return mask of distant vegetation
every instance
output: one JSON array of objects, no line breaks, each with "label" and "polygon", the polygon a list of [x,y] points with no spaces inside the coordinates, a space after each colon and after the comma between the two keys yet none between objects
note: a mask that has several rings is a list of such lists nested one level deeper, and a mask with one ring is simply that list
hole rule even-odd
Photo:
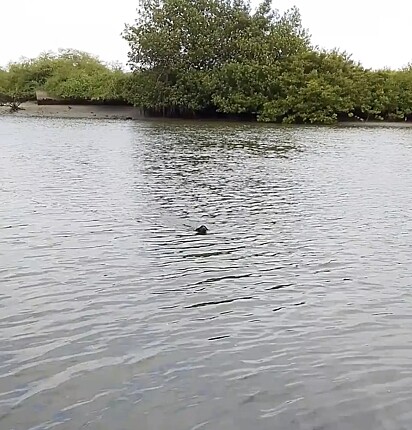
[{"label": "distant vegetation", "polygon": [[130,47],[128,62],[132,72],[124,72],[118,67],[107,66],[89,54],[69,50],[11,64],[6,70],[0,70],[0,103],[35,99],[35,90],[40,89],[65,99],[131,103],[154,115],[175,116],[203,116],[226,115],[272,122],[329,124],[343,119],[402,121],[412,120],[412,66],[401,70],[369,70],[353,60],[345,52],[320,50],[312,45],[307,31],[303,28],[299,11],[294,8],[282,14],[272,9],[270,0],[265,0],[253,11],[246,0],[143,0],[135,23],[126,27],[123,35]]},{"label": "distant vegetation", "polygon": [[62,50],[57,53],[50,53],[42,54],[38,58],[23,60],[17,63],[12,63],[4,70],[0,70],[0,104],[17,105],[23,101],[36,100],[36,90],[43,90],[57,97],[70,100],[82,101],[111,102],[123,101],[124,87],[127,76],[117,65],[111,67],[104,64],[92,55],[74,50]]}]

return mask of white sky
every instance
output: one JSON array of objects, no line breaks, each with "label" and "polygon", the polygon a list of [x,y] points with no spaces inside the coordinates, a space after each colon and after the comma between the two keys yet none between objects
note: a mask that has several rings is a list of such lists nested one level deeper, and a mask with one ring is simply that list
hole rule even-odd
[{"label": "white sky", "polygon": [[[22,56],[33,57],[44,51],[62,48],[74,48],[95,54],[105,61],[119,61],[123,63],[127,61],[127,45],[120,36],[126,22],[134,22],[138,0],[71,0],[67,1],[51,0],[21,0],[9,1],[3,0],[1,7],[2,23],[0,29],[0,65],[4,67],[10,60],[17,60]],[[412,53],[410,49],[412,13],[412,0],[347,0],[339,2],[331,0],[274,0],[272,5],[282,11],[294,5],[300,9],[304,25],[311,32],[313,43],[326,48],[339,48],[352,54],[355,60],[359,60],[367,67],[386,67],[399,68],[412,61]],[[258,0],[251,0],[254,5]]]}]

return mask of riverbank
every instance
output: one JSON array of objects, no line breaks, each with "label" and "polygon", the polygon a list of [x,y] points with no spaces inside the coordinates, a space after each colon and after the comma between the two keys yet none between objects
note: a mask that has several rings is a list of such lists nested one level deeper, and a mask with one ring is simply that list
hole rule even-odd
[{"label": "riverbank", "polygon": [[[14,113],[10,113],[10,108],[6,106],[0,106],[0,115],[14,115],[20,117],[50,117],[61,118],[84,119],[108,119],[131,120],[151,119],[172,120],[172,118],[151,117],[144,115],[141,109],[135,107],[129,106],[97,105],[39,105],[35,102],[26,102],[21,105],[21,110]],[[412,122],[364,121],[347,121],[338,123],[334,126],[345,127],[382,127],[407,128],[412,127]],[[242,120],[232,118],[220,118],[219,121],[224,121],[239,122]],[[203,118],[201,119],[192,119],[195,121],[214,120],[211,118]],[[174,118],[174,120],[179,120],[179,118]]]},{"label": "riverbank", "polygon": [[354,121],[352,122],[346,121],[344,122],[339,122],[338,125],[344,127],[385,127],[404,128],[408,128],[412,127],[412,122],[407,122],[401,121],[397,122],[379,121]]},{"label": "riverbank", "polygon": [[140,109],[130,106],[91,105],[39,105],[35,102],[26,102],[21,105],[21,110],[11,114],[10,112],[10,108],[6,106],[0,106],[0,114],[5,114],[16,115],[20,117],[45,117],[68,118],[87,118],[91,119],[95,118],[104,119],[121,119],[126,120],[141,119],[143,115]]}]

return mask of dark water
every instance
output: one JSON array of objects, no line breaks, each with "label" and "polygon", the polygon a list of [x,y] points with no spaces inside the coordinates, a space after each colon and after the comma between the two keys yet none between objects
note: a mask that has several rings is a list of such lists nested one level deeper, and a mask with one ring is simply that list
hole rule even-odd
[{"label": "dark water", "polygon": [[[284,128],[240,124],[95,122],[91,121],[0,118],[0,429],[185,430],[314,429],[409,429],[412,421],[412,129]],[[209,236],[194,236],[192,229],[203,223],[210,228]]]}]

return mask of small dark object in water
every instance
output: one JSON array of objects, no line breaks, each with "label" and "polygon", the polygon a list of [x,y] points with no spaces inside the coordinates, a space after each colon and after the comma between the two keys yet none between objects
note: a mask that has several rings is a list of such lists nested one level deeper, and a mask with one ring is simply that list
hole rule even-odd
[{"label": "small dark object in water", "polygon": [[196,230],[194,230],[198,233],[196,234],[203,235],[207,234],[208,228],[204,225],[199,226],[201,227],[196,228]]}]

